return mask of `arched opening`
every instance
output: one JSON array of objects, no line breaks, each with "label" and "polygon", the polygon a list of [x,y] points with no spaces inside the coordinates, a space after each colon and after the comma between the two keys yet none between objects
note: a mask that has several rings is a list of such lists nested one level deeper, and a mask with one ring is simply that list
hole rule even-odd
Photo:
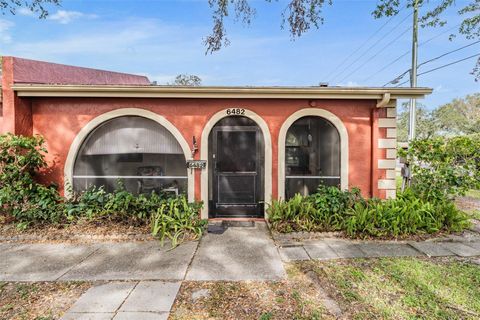
[{"label": "arched opening", "polygon": [[226,217],[263,217],[264,213],[265,187],[265,143],[262,131],[258,125],[252,119],[242,116],[229,116],[222,119],[215,124],[209,134],[208,141],[208,161],[209,165],[208,172],[209,176],[208,183],[208,198],[209,218]]},{"label": "arched opening", "polygon": [[305,195],[313,193],[319,185],[336,186],[341,186],[341,144],[339,131],[331,122],[324,118],[316,116],[304,116],[293,122],[286,133],[285,142],[285,196],[287,199],[298,193]]},{"label": "arched opening", "polygon": [[76,155],[73,167],[72,184],[73,190],[77,192],[84,190],[92,186],[103,186],[109,193],[115,189],[119,180],[123,183],[126,189],[134,194],[166,193],[175,194],[186,193],[188,188],[188,177],[186,165],[185,151],[172,133],[156,121],[135,115],[126,115],[109,119],[96,126],[84,139]]}]

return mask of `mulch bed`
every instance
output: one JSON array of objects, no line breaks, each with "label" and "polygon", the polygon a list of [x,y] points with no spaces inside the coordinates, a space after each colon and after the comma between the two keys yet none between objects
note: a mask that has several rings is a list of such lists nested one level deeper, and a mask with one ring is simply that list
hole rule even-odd
[{"label": "mulch bed", "polygon": [[116,222],[108,221],[102,221],[80,222],[69,224],[61,224],[53,225],[49,224],[41,225],[35,225],[25,230],[19,230],[14,223],[0,223],[0,242],[20,242],[37,243],[46,242],[81,243],[103,241],[111,241],[115,242],[130,241],[147,241],[156,239],[150,233],[150,226],[133,226]]}]

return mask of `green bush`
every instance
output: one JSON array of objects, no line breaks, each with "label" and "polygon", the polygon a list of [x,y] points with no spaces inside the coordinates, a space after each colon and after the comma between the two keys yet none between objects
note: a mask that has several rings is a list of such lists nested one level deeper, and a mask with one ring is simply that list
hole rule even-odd
[{"label": "green bush", "polygon": [[281,232],[304,231],[334,231],[342,229],[345,215],[348,209],[352,207],[357,202],[365,201],[361,196],[359,188],[354,188],[350,191],[342,191],[336,187],[319,186],[315,194],[305,197],[297,194],[291,199],[284,201],[279,201],[275,200],[267,207],[268,218],[273,228]]},{"label": "green bush", "polygon": [[469,225],[468,219],[463,213],[456,209],[455,205],[451,201],[431,202],[419,199],[411,190],[407,191],[398,195],[396,199],[385,200],[373,199],[366,201],[357,202],[353,207],[349,209],[344,221],[344,229],[347,235],[354,237],[365,237],[369,236],[378,237],[394,237],[427,233],[429,234],[441,231],[458,231],[462,230]]},{"label": "green bush", "polygon": [[280,232],[309,231],[323,232],[332,231],[344,231],[349,237],[394,237],[438,232],[443,231],[461,231],[469,225],[468,219],[465,214],[456,209],[455,205],[450,200],[438,201],[423,200],[418,197],[410,190],[399,194],[396,199],[383,200],[377,199],[363,199],[358,189],[353,189],[349,191],[342,191],[335,187],[325,187],[321,186],[316,194],[304,197],[298,194],[286,201],[274,201],[267,209],[269,221],[273,229]]},{"label": "green bush", "polygon": [[45,159],[46,148],[43,146],[44,140],[40,136],[28,137],[6,134],[0,136],[0,209],[3,214],[7,214],[12,216],[24,226],[29,223],[34,222],[58,222],[62,216],[62,199],[54,186],[45,186],[36,182],[35,177],[38,171],[48,168]]},{"label": "green bush", "polygon": [[152,234],[159,237],[162,243],[166,238],[170,239],[173,247],[186,239],[197,239],[202,235],[208,220],[201,220],[200,217],[199,212],[203,205],[202,203],[189,203],[184,195],[179,197],[166,199],[160,206],[151,218],[151,226]]},{"label": "green bush", "polygon": [[400,155],[406,159],[410,166],[413,175],[412,184],[412,188],[416,195],[423,199],[431,201],[443,201],[453,198],[458,195],[463,195],[470,189],[478,189],[480,186],[480,137],[472,135],[450,138],[441,138],[411,141],[406,151],[401,150]]},{"label": "green bush", "polygon": [[206,222],[200,219],[201,202],[189,203],[184,195],[169,198],[155,193],[148,195],[135,195],[129,192],[124,188],[123,184],[119,182],[114,192],[110,193],[106,192],[103,187],[92,187],[83,192],[74,195],[65,205],[65,213],[70,221],[81,219],[92,220],[106,220],[119,222],[131,225],[145,225],[150,224],[152,236],[158,236],[162,243],[166,238],[170,239],[174,247],[186,239],[197,239],[202,235]]},{"label": "green bush", "polygon": [[73,197],[67,200],[65,206],[65,213],[70,221],[77,219],[85,219],[89,220],[98,219],[103,219],[137,225],[148,224],[150,218],[162,204],[166,201],[166,197],[153,193],[150,195],[141,194],[137,195],[133,194],[126,190],[123,184],[119,181],[114,191],[110,193],[105,191],[104,187],[97,187],[93,186],[85,191],[73,195]]},{"label": "green bush", "polygon": [[127,191],[120,182],[114,192],[108,193],[102,188],[93,187],[68,199],[61,197],[55,187],[42,185],[35,180],[39,171],[48,169],[45,159],[46,150],[43,138],[39,136],[26,137],[7,134],[0,136],[0,213],[12,216],[21,228],[26,228],[29,224],[40,223],[74,222],[81,219],[92,220],[106,220],[135,225],[151,225],[153,236],[159,236],[162,241],[166,238],[171,239],[174,246],[188,237],[196,239],[202,234],[205,224],[200,218],[199,213],[202,203],[189,203],[183,195],[175,198],[171,198],[153,193],[149,195],[135,195]]}]

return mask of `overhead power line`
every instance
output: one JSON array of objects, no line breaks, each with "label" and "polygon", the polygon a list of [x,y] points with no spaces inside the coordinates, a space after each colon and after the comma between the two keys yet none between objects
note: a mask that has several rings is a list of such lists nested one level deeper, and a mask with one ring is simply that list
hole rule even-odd
[{"label": "overhead power line", "polygon": [[405,30],[395,38],[386,45],[379,50],[362,64],[348,74],[342,78],[339,82],[342,82],[355,73],[367,64],[387,48],[395,43],[395,42],[412,29],[412,27],[409,27]]},{"label": "overhead power line", "polygon": [[[324,79],[328,79],[341,67],[353,56],[358,52],[371,40],[381,31],[382,31],[384,27],[388,25],[396,16],[392,16],[381,26],[365,41],[345,58],[342,62],[335,67]],[[405,8],[403,6],[399,11],[399,12]]]},{"label": "overhead power line", "polygon": [[369,52],[378,44],[384,39],[394,32],[402,23],[410,17],[413,13],[410,13],[405,17],[388,32],[381,37],[374,43],[369,47],[359,56],[344,68],[329,81],[329,82],[333,82],[333,80],[337,78],[341,75],[347,70],[361,59]]},{"label": "overhead power line", "polygon": [[[459,51],[472,46],[476,44],[480,43],[480,40],[474,42],[456,49],[452,50],[440,55],[433,58],[425,61],[419,64],[418,67],[429,63],[451,54]],[[384,87],[389,84],[394,84],[398,82],[400,80],[407,74],[412,70],[410,69],[409,69],[404,72],[398,76],[396,78],[385,84],[382,86]]]},{"label": "overhead power line", "polygon": [[[380,69],[376,71],[376,72],[365,79],[361,82],[365,82],[387,69],[387,68],[391,66],[404,57],[408,55],[411,51],[412,50],[409,50],[404,53]],[[460,26],[460,23],[456,25],[432,37],[422,42],[420,42],[418,46],[420,47],[432,41]]]},{"label": "overhead power line", "polygon": [[[460,59],[444,65],[431,69],[418,74],[418,76],[419,76],[430,73],[435,71],[464,61],[480,56],[480,53],[478,53],[462,59]],[[395,86],[398,87],[408,82],[411,80],[407,80]]]}]

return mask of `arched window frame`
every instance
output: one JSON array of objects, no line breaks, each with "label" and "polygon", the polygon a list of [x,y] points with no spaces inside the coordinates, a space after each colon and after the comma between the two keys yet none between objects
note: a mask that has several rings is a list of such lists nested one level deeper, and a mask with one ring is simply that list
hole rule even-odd
[{"label": "arched window frame", "polygon": [[279,132],[278,147],[278,199],[285,199],[285,153],[286,139],[288,130],[298,119],[309,116],[314,116],[323,118],[329,121],[337,130],[340,136],[340,186],[342,190],[348,189],[348,173],[349,175],[348,164],[349,159],[348,152],[348,133],[346,128],[342,121],[334,114],[326,110],[318,108],[306,108],[297,111],[287,118],[282,125]]},{"label": "arched window frame", "polygon": [[[64,171],[65,194],[67,197],[71,196],[71,191],[69,187],[73,185],[73,174],[75,161],[81,148],[81,147],[91,132],[99,126],[109,120],[125,116],[136,116],[141,117],[155,121],[169,131],[175,138],[181,147],[186,160],[191,159],[191,150],[186,140],[177,128],[169,121],[165,118],[153,112],[144,109],[136,108],[122,108],[101,114],[90,121],[82,128],[76,136],[71,145],[65,162]],[[191,170],[187,170],[188,186],[187,195],[189,201],[194,201],[194,174]]]}]

